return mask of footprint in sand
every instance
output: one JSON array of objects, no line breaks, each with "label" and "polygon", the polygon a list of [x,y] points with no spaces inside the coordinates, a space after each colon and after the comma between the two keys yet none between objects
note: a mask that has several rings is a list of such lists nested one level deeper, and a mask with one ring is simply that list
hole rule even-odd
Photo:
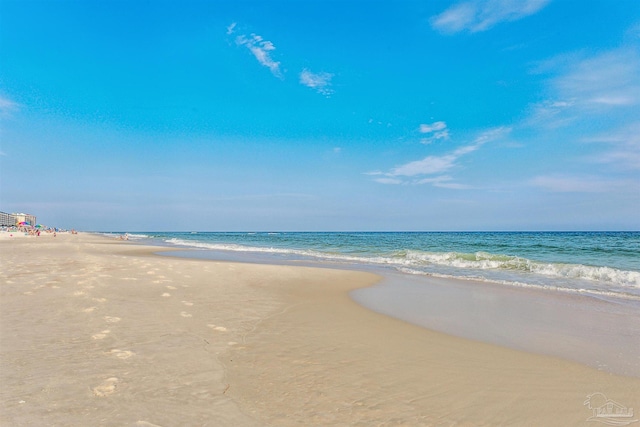
[{"label": "footprint in sand", "polygon": [[88,313],[92,312],[98,307],[93,306],[91,307],[90,307],[83,309],[83,312]]},{"label": "footprint in sand", "polygon": [[115,323],[120,322],[121,318],[118,317],[106,316],[105,315],[104,319],[106,322],[111,323]]},{"label": "footprint in sand", "polygon": [[165,297],[169,297],[172,295],[168,293],[164,293],[160,296]]},{"label": "footprint in sand", "polygon": [[116,389],[116,384],[118,383],[119,379],[115,377],[104,379],[103,383],[98,386],[93,388],[92,390],[94,394],[99,397],[105,397],[114,393]]},{"label": "footprint in sand", "polygon": [[93,298],[92,300],[96,302],[98,302],[102,303],[107,301],[107,299],[105,298]]},{"label": "footprint in sand", "polygon": [[166,287],[166,288],[172,290],[176,290],[177,288],[173,286],[169,286],[171,285],[167,286]]},{"label": "footprint in sand", "polygon": [[192,317],[192,315],[184,311],[179,314],[183,317],[188,318]]},{"label": "footprint in sand", "polygon": [[126,359],[130,358],[131,356],[135,355],[135,353],[127,350],[114,349],[109,352],[109,353],[123,360]]},{"label": "footprint in sand", "polygon": [[105,338],[110,332],[110,330],[104,330],[99,333],[92,335],[92,339],[96,340],[100,340]]},{"label": "footprint in sand", "polygon": [[86,295],[86,292],[82,291],[77,291],[73,293],[73,296],[81,296]]},{"label": "footprint in sand", "polygon": [[186,306],[193,306],[194,304],[194,303],[186,301],[182,301],[182,303]]},{"label": "footprint in sand", "polygon": [[221,332],[226,332],[227,330],[228,329],[222,326],[217,326],[213,324],[206,325],[214,330]]}]

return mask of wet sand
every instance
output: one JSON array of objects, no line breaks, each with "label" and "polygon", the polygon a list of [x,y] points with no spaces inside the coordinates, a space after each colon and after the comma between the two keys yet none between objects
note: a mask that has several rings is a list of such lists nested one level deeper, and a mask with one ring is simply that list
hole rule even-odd
[{"label": "wet sand", "polygon": [[549,355],[571,360],[606,371],[640,378],[640,302],[635,300],[608,299],[569,292],[535,289],[469,280],[420,276],[386,272],[383,280],[373,286],[355,290],[350,294],[358,303],[376,311],[434,330],[461,337],[499,345],[532,353]]},{"label": "wet sand", "polygon": [[[98,236],[76,235],[0,241],[0,378],[1,424],[16,426],[48,425],[161,426],[364,425],[585,425],[593,410],[583,404],[589,395],[599,392],[622,406],[640,408],[640,379],[615,375],[556,358],[532,354],[434,332],[357,306],[348,295],[351,290],[376,283],[380,277],[365,272],[182,259],[152,255],[159,248],[143,247]],[[594,396],[592,406],[602,403]]]}]

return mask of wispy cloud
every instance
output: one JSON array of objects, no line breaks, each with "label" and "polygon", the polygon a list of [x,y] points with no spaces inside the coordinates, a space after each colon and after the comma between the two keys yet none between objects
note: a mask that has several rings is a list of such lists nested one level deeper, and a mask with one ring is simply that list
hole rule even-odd
[{"label": "wispy cloud", "polygon": [[546,6],[550,0],[474,0],[459,3],[449,8],[440,14],[435,16],[431,20],[431,24],[434,29],[444,33],[456,33],[461,31],[478,32],[487,30],[501,22],[518,20],[527,16],[534,14]]},{"label": "wispy cloud", "polygon": [[560,96],[564,99],[575,99],[582,108],[602,108],[635,105],[640,102],[640,60],[636,49],[622,49],[586,58],[573,65],[567,73],[555,79],[553,85]]},{"label": "wispy cloud", "polygon": [[390,174],[393,176],[406,176],[427,175],[440,173],[448,171],[455,166],[458,159],[463,156],[477,150],[483,145],[502,136],[509,131],[507,128],[499,128],[486,131],[480,135],[470,144],[459,148],[448,154],[440,156],[428,156],[424,159],[408,163],[391,170]]},{"label": "wispy cloud", "polygon": [[421,124],[419,128],[420,132],[423,133],[429,133],[439,131],[446,129],[447,125],[444,121],[439,121],[429,124]]},{"label": "wispy cloud", "polygon": [[374,181],[378,183],[385,184],[389,184],[394,185],[403,184],[403,180],[399,179],[400,178],[385,177],[381,177],[379,178],[375,178]]},{"label": "wispy cloud", "polygon": [[306,69],[304,69],[300,74],[300,83],[305,86],[306,86],[315,90],[319,93],[326,96],[330,96],[333,92],[331,88],[331,81],[334,75],[333,74],[324,72],[314,73]]},{"label": "wispy cloud", "polygon": [[459,190],[465,190],[473,188],[471,186],[454,182],[452,177],[448,175],[444,175],[435,177],[431,178],[426,178],[416,181],[416,184],[429,184],[435,187],[452,189]]},{"label": "wispy cloud", "polygon": [[[270,41],[266,40],[261,36],[254,33],[249,35],[243,34],[237,34],[237,23],[233,22],[226,29],[226,34],[230,36],[235,35],[235,41],[237,45],[246,47],[254,56],[260,64],[270,69],[273,75],[281,79],[284,78],[280,63],[271,56],[276,49],[274,44]],[[303,69],[299,75],[299,83],[306,86],[327,97],[335,92],[331,87],[334,75],[327,72],[313,72],[307,69]]]},{"label": "wispy cloud", "polygon": [[[378,176],[374,181],[385,184],[430,184],[438,187],[454,189],[462,189],[471,188],[465,185],[453,182],[453,178],[449,175],[444,175],[457,166],[460,158],[479,149],[485,144],[491,141],[504,137],[511,129],[502,127],[485,131],[475,138],[472,143],[461,147],[446,154],[438,156],[428,156],[423,159],[410,162],[394,168],[387,172],[370,172],[369,175]],[[436,129],[442,126],[436,125]]]},{"label": "wispy cloud", "polygon": [[421,124],[419,128],[420,133],[427,135],[420,140],[424,144],[429,144],[437,140],[442,139],[449,139],[449,131],[445,122],[443,121],[439,121],[429,124]]},{"label": "wispy cloud", "polygon": [[[562,55],[540,63],[534,72],[547,73],[554,75],[547,81],[548,99],[532,105],[530,115],[523,125],[539,132],[564,128],[569,131],[575,129],[583,135],[575,139],[575,144],[601,144],[602,150],[588,156],[582,156],[579,160],[594,167],[598,165],[607,166],[619,173],[627,171],[640,170],[640,76],[640,54],[632,47],[624,47],[594,55],[576,54]],[[608,188],[600,181],[552,176],[537,179],[535,183],[552,191],[573,191],[577,192],[596,191],[600,188]],[[585,137],[584,130],[592,128],[597,123],[597,132]],[[609,173],[610,168],[602,173]]]},{"label": "wispy cloud", "polygon": [[[622,128],[583,139],[582,142],[589,143],[600,143],[606,145],[606,149],[597,155],[586,159],[593,163],[606,164],[610,164],[621,170],[640,170],[640,122],[636,122]],[[637,184],[640,188],[640,183]]]},{"label": "wispy cloud", "polygon": [[[235,40],[238,45],[247,47],[252,54],[253,54],[260,64],[270,69],[273,75],[279,78],[282,78],[282,73],[280,69],[280,63],[274,60],[271,55],[276,48],[272,42],[264,40],[262,36],[253,33],[249,36],[242,34],[237,36]],[[227,27],[227,35],[235,34],[236,23],[233,23]]]},{"label": "wispy cloud", "polygon": [[538,64],[534,72],[555,74],[548,81],[549,98],[531,106],[529,124],[553,128],[567,125],[577,120],[608,115],[615,110],[635,108],[640,105],[640,55],[635,48],[622,48],[591,56],[563,55]]},{"label": "wispy cloud", "polygon": [[0,95],[0,116],[6,116],[19,109],[20,105],[6,97]]},{"label": "wispy cloud", "polygon": [[569,175],[561,173],[538,176],[530,180],[529,184],[552,192],[575,193],[626,192],[631,188],[640,189],[636,176],[640,168],[640,51],[633,44],[595,54],[589,54],[583,51],[564,54],[538,63],[532,72],[550,75],[542,92],[546,94],[546,99],[531,105],[528,116],[520,126],[533,133],[540,139],[555,135],[562,135],[563,143],[570,143],[577,147],[589,145],[588,155],[582,154],[582,150],[573,151],[574,163],[588,169],[588,174]]}]

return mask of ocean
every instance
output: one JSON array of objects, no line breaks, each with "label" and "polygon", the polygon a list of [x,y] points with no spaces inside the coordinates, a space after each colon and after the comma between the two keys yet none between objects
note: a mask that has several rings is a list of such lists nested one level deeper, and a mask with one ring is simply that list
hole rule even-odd
[{"label": "ocean", "polygon": [[471,279],[508,286],[536,288],[553,292],[577,293],[590,296],[640,302],[640,232],[171,232],[151,233],[129,233],[132,240],[149,240],[166,245],[197,250],[199,257],[219,258],[223,254],[237,260],[246,259],[269,262],[324,264],[336,266],[388,269],[407,275]]}]

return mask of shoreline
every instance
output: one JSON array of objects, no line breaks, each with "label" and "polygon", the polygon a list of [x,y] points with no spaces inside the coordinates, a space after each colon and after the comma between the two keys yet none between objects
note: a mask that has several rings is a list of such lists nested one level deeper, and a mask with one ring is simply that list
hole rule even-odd
[{"label": "shoreline", "polygon": [[611,374],[557,358],[537,355],[438,333],[365,309],[350,298],[349,291],[376,283],[374,274],[353,271],[225,262],[157,256],[158,247],[138,245],[83,233],[76,236],[59,235],[57,239],[2,241],[1,339],[3,423],[14,425],[80,425],[97,421],[103,425],[345,425],[398,424],[421,425],[583,425],[593,412],[582,403],[591,394],[599,392],[627,407],[640,407],[640,379]]},{"label": "shoreline", "polygon": [[372,286],[351,291],[350,297],[364,308],[437,332],[532,353],[557,357],[616,374],[640,378],[640,348],[633,348],[633,343],[640,340],[640,306],[636,300],[613,299],[587,293],[568,292],[532,287],[512,286],[464,278],[426,276],[406,274],[374,266],[357,264],[343,265],[320,261],[276,259],[264,255],[179,248],[169,246],[170,250],[162,251],[162,256],[256,264],[281,265],[369,272],[380,276],[380,281]]}]

